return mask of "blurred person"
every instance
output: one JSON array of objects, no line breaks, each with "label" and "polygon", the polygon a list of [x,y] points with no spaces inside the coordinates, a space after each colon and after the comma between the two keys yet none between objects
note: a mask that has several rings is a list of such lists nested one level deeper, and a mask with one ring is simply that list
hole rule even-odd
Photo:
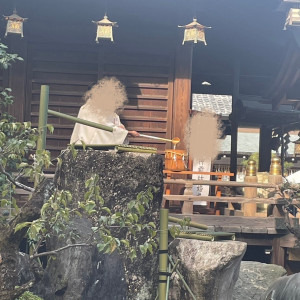
[{"label": "blurred person", "polygon": [[106,131],[85,125],[76,123],[71,137],[70,143],[81,144],[81,140],[86,144],[128,144],[128,136],[138,137],[139,133],[135,131],[128,131],[121,122],[118,114],[116,113],[121,111],[128,100],[124,85],[114,77],[106,77],[100,80],[87,91],[84,97],[86,102],[81,107],[78,114],[78,118],[86,120],[111,127],[113,128],[113,132]]}]

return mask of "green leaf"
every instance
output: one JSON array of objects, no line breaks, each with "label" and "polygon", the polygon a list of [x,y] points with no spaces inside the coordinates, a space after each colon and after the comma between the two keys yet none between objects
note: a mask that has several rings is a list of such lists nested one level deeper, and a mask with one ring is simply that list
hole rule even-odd
[{"label": "green leaf", "polygon": [[15,228],[15,232],[16,232],[24,228],[24,227],[28,227],[33,223],[31,222],[25,222],[17,224]]},{"label": "green leaf", "polygon": [[60,168],[62,164],[62,159],[58,157],[57,158],[57,166]]},{"label": "green leaf", "polygon": [[20,163],[18,167],[19,169],[22,168],[28,167],[28,163],[24,162]]},{"label": "green leaf", "polygon": [[98,245],[97,243],[97,248],[99,252],[105,251],[104,250],[107,246],[107,244],[103,243],[99,243]]},{"label": "green leaf", "polygon": [[54,131],[54,129],[53,125],[49,124],[47,124],[47,128],[52,135]]},{"label": "green leaf", "polygon": [[121,242],[122,243],[128,248],[130,247],[130,244],[128,240],[122,239]]},{"label": "green leaf", "polygon": [[111,210],[107,207],[103,207],[101,208],[103,212],[104,211],[110,215],[111,215]]},{"label": "green leaf", "polygon": [[137,257],[136,252],[136,250],[135,249],[131,249],[130,254],[129,252],[129,257],[131,260],[132,261]]},{"label": "green leaf", "polygon": [[156,226],[154,222],[149,222],[148,225],[150,226],[154,229],[156,229]]},{"label": "green leaf", "polygon": [[1,207],[9,205],[11,203],[6,199],[1,199]]},{"label": "green leaf", "polygon": [[82,139],[81,141],[84,152],[86,149],[86,144]]}]

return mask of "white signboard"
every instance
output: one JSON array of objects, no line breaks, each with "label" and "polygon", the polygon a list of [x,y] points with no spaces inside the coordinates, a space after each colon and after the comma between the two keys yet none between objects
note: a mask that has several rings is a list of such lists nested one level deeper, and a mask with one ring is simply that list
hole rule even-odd
[{"label": "white signboard", "polygon": [[[211,172],[211,161],[209,160],[205,161],[201,161],[194,159],[193,164],[193,171],[202,172]],[[193,195],[198,196],[208,196],[209,194],[209,186],[207,185],[194,185],[193,188]],[[192,179],[201,180],[210,180],[210,175],[194,174],[193,173],[192,178]],[[208,203],[205,201],[194,201],[193,204],[196,205],[205,205]]]}]

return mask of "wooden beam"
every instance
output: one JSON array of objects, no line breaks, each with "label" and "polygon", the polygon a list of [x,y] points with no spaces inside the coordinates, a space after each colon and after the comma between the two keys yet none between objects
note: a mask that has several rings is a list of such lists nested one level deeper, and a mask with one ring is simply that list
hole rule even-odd
[{"label": "wooden beam", "polygon": [[18,54],[19,56],[23,58],[23,61],[17,61],[12,64],[9,70],[9,77],[8,81],[9,81],[8,85],[12,90],[12,94],[14,97],[14,101],[13,105],[9,107],[9,113],[13,115],[20,122],[24,121],[25,111],[25,105],[26,83],[26,74],[27,52],[27,42],[25,38],[21,40],[19,36],[11,35],[7,38],[9,38],[9,52]]},{"label": "wooden beam", "polygon": [[209,180],[197,180],[177,179],[164,179],[164,183],[167,184],[182,184],[191,183],[195,185],[209,185],[216,186],[214,185],[221,186],[244,187],[249,187],[268,188],[276,188],[278,184],[268,183],[260,183],[240,182],[223,181]]},{"label": "wooden beam", "polygon": [[[223,196],[225,197],[209,196],[196,196],[190,195],[184,194],[186,195],[165,195],[162,197],[166,200],[171,201],[183,201],[187,202],[200,201],[214,202],[231,203],[247,203],[276,204],[283,205],[281,199],[273,198],[246,198],[238,196],[236,197],[229,197]],[[297,200],[293,201],[296,205],[297,201]]]},{"label": "wooden beam", "polygon": [[238,59],[235,61],[234,68],[233,84],[232,105],[232,112],[230,116],[231,128],[231,145],[230,166],[230,172],[234,173],[234,177],[230,177],[231,182],[236,180],[237,168],[237,154],[238,132],[238,108],[239,94],[240,72],[240,62]]},{"label": "wooden beam", "polygon": [[[252,229],[251,233],[268,233],[270,228],[277,230],[281,233],[287,232],[284,218],[279,218],[269,217],[265,218],[249,217],[231,216],[203,215],[194,214],[186,215],[174,214],[178,218],[182,219],[188,216],[191,218],[191,221],[195,222],[209,226],[215,226],[215,228],[221,231],[224,230],[228,231],[228,227],[236,228],[238,232],[243,232],[245,229],[249,234],[249,228]],[[173,216],[173,214],[169,215]]]},{"label": "wooden beam", "polygon": [[271,158],[271,154],[270,143],[272,136],[272,129],[268,127],[264,126],[261,126],[260,130],[259,145],[259,171],[262,172],[268,172],[270,168]]},{"label": "wooden beam", "polygon": [[[189,116],[190,105],[191,97],[191,87],[192,65],[192,56],[193,50],[192,45],[188,44],[186,45],[178,45],[176,49],[175,60],[174,72],[175,76],[174,81],[173,105],[172,130],[172,137],[179,137],[183,141],[184,133]],[[185,149],[185,145],[182,141],[178,146],[178,149]]]}]

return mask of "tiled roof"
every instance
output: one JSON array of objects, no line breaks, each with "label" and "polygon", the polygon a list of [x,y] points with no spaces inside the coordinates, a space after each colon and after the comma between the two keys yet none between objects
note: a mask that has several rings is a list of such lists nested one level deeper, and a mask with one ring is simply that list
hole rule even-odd
[{"label": "tiled roof", "polygon": [[229,116],[232,110],[232,96],[230,95],[223,95],[203,94],[193,94],[192,97],[192,109],[194,110],[201,111],[205,110],[213,112],[219,115],[225,116]]}]

